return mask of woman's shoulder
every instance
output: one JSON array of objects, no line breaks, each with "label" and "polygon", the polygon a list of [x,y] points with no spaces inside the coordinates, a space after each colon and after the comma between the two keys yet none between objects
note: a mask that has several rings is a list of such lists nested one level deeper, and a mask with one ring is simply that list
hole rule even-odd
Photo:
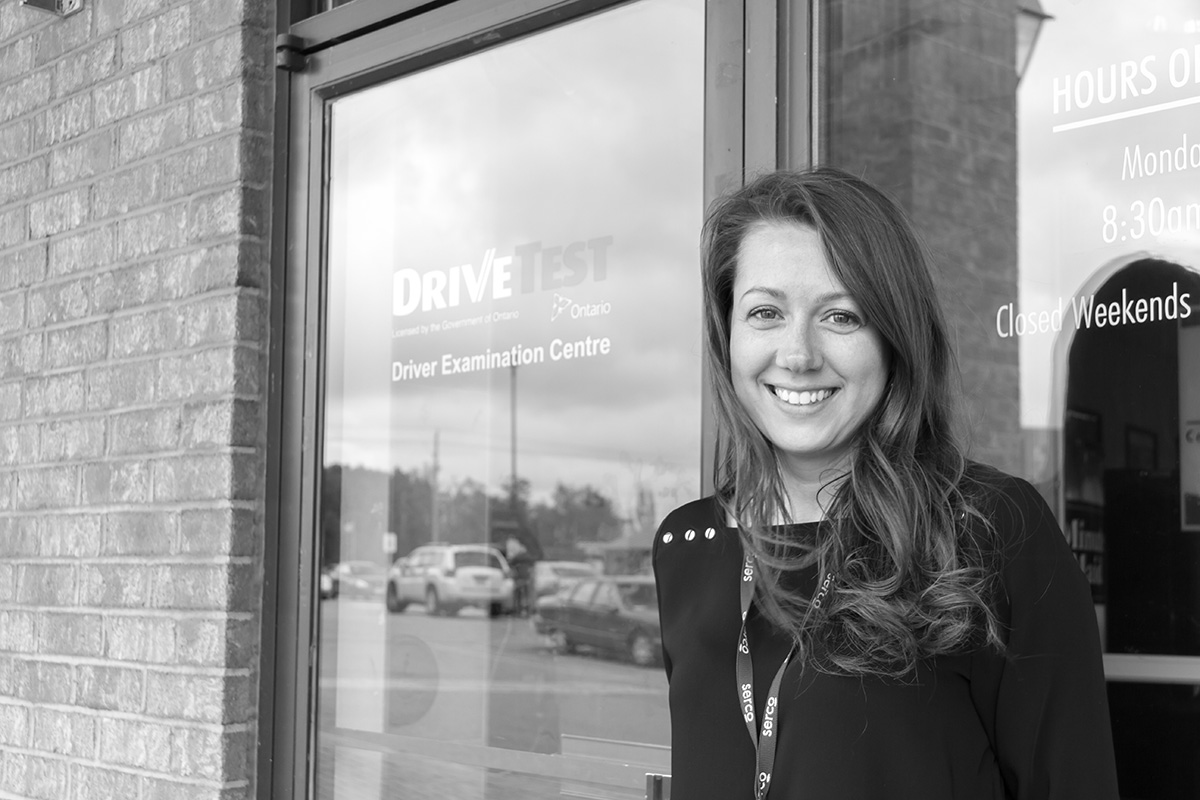
[{"label": "woman's shoulder", "polygon": [[673,533],[677,529],[682,532],[689,528],[693,529],[698,526],[702,529],[709,527],[721,527],[723,518],[723,511],[716,497],[710,495],[689,502],[675,508],[665,516],[659,526],[659,534]]},{"label": "woman's shoulder", "polygon": [[1006,575],[1013,572],[1065,563],[1073,558],[1057,518],[1041,491],[1028,481],[985,465],[974,465],[970,471],[976,506],[987,520]]},{"label": "woman's shoulder", "polygon": [[657,529],[653,544],[653,558],[656,568],[666,563],[677,567],[683,565],[690,569],[701,563],[707,563],[715,557],[718,562],[731,551],[730,544],[737,541],[737,531],[723,524],[723,511],[716,497],[709,496],[681,505],[667,514]]},{"label": "woman's shoulder", "polygon": [[1057,527],[1057,522],[1045,498],[1039,490],[1027,480],[1010,474],[986,464],[970,462],[964,477],[966,492],[981,511],[990,518],[1000,535],[1007,540],[1007,535],[1045,526]]}]

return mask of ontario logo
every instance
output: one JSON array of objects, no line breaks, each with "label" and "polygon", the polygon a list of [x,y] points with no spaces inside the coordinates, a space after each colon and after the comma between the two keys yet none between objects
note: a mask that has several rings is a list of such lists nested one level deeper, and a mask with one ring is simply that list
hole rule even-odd
[{"label": "ontario logo", "polygon": [[[607,279],[608,253],[614,238],[610,235],[558,245],[544,245],[539,241],[515,246],[511,254],[500,254],[495,247],[486,248],[477,263],[423,271],[407,268],[396,271],[393,276],[393,316],[402,317],[420,311],[439,310],[509,298],[515,295],[568,288],[581,285],[586,281],[599,282]],[[568,300],[561,313],[575,314],[575,305]],[[596,316],[582,312],[577,316]]]},{"label": "ontario logo", "polygon": [[607,315],[612,312],[611,302],[606,301],[595,303],[582,304],[573,302],[571,299],[556,292],[553,298],[551,309],[550,321],[554,322],[563,315],[567,315],[572,319],[577,319]]}]

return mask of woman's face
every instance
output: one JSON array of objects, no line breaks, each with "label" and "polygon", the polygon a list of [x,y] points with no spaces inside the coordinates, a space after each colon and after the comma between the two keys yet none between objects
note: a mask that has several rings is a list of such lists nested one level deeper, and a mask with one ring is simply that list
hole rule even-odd
[{"label": "woman's face", "polygon": [[856,435],[884,396],[889,366],[888,347],[831,271],[817,231],[809,226],[792,222],[771,221],[755,224],[744,237],[738,253],[730,325],[731,378],[740,403],[775,448],[784,467],[798,475],[815,475],[829,468],[845,468]]}]

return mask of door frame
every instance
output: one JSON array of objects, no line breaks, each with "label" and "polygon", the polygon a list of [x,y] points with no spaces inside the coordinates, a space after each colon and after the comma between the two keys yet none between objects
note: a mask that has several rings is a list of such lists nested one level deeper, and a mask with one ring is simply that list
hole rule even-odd
[{"label": "door frame", "polygon": [[[310,798],[315,786],[311,750],[316,720],[317,648],[315,531],[320,494],[321,422],[323,418],[325,277],[321,257],[326,236],[324,188],[329,168],[325,135],[331,101],[349,93],[636,0],[359,0],[296,22],[298,0],[279,0],[280,35],[277,45],[276,146],[272,248],[270,378],[268,397],[268,469],[257,788],[258,798]],[[797,9],[793,0],[706,0],[703,175],[705,204],[758,171],[812,164],[814,143],[814,2]],[[702,490],[711,492],[715,437],[707,384],[704,388],[701,457]]]}]

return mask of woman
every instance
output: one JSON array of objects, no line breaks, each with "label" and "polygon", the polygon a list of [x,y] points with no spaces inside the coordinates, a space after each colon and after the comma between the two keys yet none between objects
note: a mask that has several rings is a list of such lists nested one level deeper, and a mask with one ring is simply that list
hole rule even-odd
[{"label": "woman", "polygon": [[951,429],[955,365],[925,257],[902,211],[869,184],[834,169],[766,175],[717,203],[704,228],[706,332],[719,433],[716,494],[672,511],[657,532],[654,550],[672,721],[672,796],[677,800],[888,798],[940,799],[1117,798],[1116,777],[1096,622],[1087,585],[1050,511],[1030,484],[967,461]]}]

